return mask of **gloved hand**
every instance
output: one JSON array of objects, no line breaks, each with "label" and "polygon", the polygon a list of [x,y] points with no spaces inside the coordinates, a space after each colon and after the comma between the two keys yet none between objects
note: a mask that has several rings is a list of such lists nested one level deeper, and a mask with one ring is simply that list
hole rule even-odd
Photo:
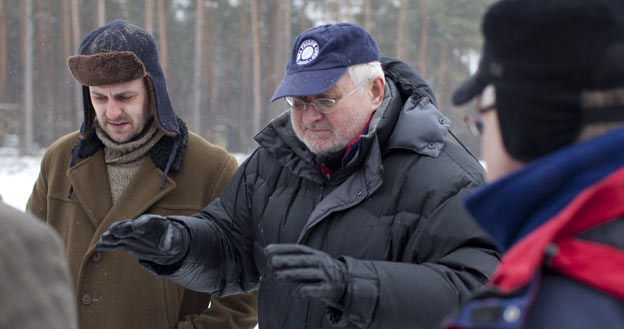
[{"label": "gloved hand", "polygon": [[149,261],[163,266],[177,264],[186,254],[190,245],[190,235],[187,228],[183,224],[170,220],[165,217],[158,215],[144,214],[136,219],[116,222],[110,226],[108,230],[102,234],[100,241],[96,245],[96,250],[124,250],[136,256],[142,261]]},{"label": "gloved hand", "polygon": [[268,260],[268,265],[273,271],[273,275],[276,280],[295,286],[295,294],[303,298],[317,298],[338,309],[344,309],[344,296],[347,285],[347,273],[345,264],[323,252],[304,245],[294,244],[270,244],[265,249]]}]

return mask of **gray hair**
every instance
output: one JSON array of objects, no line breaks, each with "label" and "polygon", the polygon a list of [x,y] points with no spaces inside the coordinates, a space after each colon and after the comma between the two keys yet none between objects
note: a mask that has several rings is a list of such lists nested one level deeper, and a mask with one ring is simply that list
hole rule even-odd
[{"label": "gray hair", "polygon": [[371,80],[377,77],[385,78],[383,70],[379,61],[371,62],[353,65],[348,67],[348,72],[353,82],[358,85]]}]

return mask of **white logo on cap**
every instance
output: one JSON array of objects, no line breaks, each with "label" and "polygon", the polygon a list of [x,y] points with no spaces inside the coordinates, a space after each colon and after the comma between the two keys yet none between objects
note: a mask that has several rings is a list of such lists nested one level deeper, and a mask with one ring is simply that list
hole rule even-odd
[{"label": "white logo on cap", "polygon": [[319,51],[319,45],[315,40],[311,39],[307,39],[300,44],[297,55],[296,63],[299,65],[304,65],[309,63],[315,59],[318,55]]}]

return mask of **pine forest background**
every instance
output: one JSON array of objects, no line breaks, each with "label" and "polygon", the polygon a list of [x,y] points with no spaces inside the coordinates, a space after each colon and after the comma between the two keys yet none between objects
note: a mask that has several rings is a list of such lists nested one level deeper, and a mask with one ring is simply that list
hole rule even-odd
[{"label": "pine forest background", "polygon": [[67,57],[74,54],[82,37],[96,27],[118,18],[125,19],[148,30],[158,42],[161,61],[174,107],[193,131],[232,152],[247,153],[255,148],[253,137],[270,119],[286,109],[282,101],[271,103],[270,98],[283,76],[295,37],[305,29],[321,24],[340,22],[353,22],[366,28],[379,44],[382,54],[402,59],[414,67],[428,82],[435,91],[441,111],[452,120],[452,130],[470,148],[478,153],[477,140],[469,134],[462,121],[466,110],[450,105],[450,93],[475,69],[481,45],[480,20],[491,0],[196,0],[0,0],[0,146],[14,142],[25,156],[47,146],[60,136],[78,129],[82,120],[82,107],[80,87],[70,76],[66,63]]}]

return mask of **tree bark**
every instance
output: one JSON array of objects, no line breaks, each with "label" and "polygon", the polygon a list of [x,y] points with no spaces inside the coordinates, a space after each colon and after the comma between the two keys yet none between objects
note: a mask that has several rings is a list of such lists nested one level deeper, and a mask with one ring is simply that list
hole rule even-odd
[{"label": "tree bark", "polygon": [[[50,1],[45,0],[37,0],[35,3],[35,17],[38,17],[34,23],[36,27],[35,33],[36,37],[36,42],[39,46],[34,49],[33,54],[34,61],[40,69],[33,73],[34,81],[56,81],[56,65],[54,65],[54,56],[57,52],[56,43],[52,42],[53,38],[52,34],[54,26],[50,23],[52,18],[49,8]],[[54,140],[55,127],[59,121],[54,119],[58,109],[55,105],[54,94],[58,90],[53,90],[55,86],[49,83],[38,83],[37,86],[38,93],[34,95],[36,105],[40,111],[33,112],[33,125],[42,128],[37,130],[32,139],[41,143],[41,145],[47,145]]]},{"label": "tree bark", "polygon": [[167,16],[167,12],[164,0],[158,0],[157,3],[158,27],[159,45],[159,53],[161,66],[164,74],[167,78],[168,56],[168,45]]},{"label": "tree bark", "polygon": [[33,5],[32,0],[24,0],[24,29],[23,31],[24,37],[24,106],[23,111],[24,115],[23,120],[24,127],[21,146],[21,151],[22,155],[31,155],[33,152],[33,103],[33,24]]},{"label": "tree bark", "polygon": [[260,41],[258,15],[258,0],[251,0],[251,27],[253,51],[252,53],[253,61],[253,134],[259,132],[261,123],[261,93],[260,76],[261,72],[260,65]]},{"label": "tree bark", "polygon": [[[290,52],[291,42],[292,44],[291,37],[292,39],[291,32],[291,20],[292,8],[291,1],[284,1],[284,8],[283,10],[285,22],[284,23],[284,37],[282,40],[284,43],[286,51],[282,53],[282,60],[289,58]],[[286,63],[283,60],[283,66],[284,68]]]},{"label": "tree bark", "polygon": [[342,17],[342,5],[341,1],[337,0],[333,0],[334,14],[334,22],[337,23],[341,22],[343,18]]},{"label": "tree bark", "polygon": [[201,135],[201,96],[203,88],[202,83],[202,68],[201,64],[202,54],[202,41],[203,19],[204,0],[197,0],[196,7],[195,36],[194,81],[193,85],[194,89],[193,100],[194,98],[192,116],[193,119],[191,123],[193,131]]},{"label": "tree bark", "polygon": [[2,45],[0,48],[0,98],[4,99],[6,93],[7,85],[7,54],[6,49],[7,41],[6,20],[8,16],[4,7],[4,0],[0,0],[0,45]]},{"label": "tree bark", "polygon": [[206,41],[204,44],[205,50],[203,53],[207,55],[205,60],[201,61],[206,67],[206,80],[204,84],[208,86],[209,92],[208,112],[214,115],[218,100],[218,90],[215,75],[215,39],[214,8],[212,5],[207,8],[207,16],[205,32]]},{"label": "tree bark", "polygon": [[240,92],[243,97],[239,97],[240,103],[238,110],[237,123],[238,121],[238,132],[237,136],[239,140],[238,149],[247,151],[250,147],[249,140],[249,132],[253,124],[248,119],[248,109],[251,107],[248,101],[250,93],[249,72],[249,27],[250,15],[248,9],[249,4],[246,2],[249,0],[245,0],[240,3],[239,12],[240,32],[239,41],[241,65],[240,70]]},{"label": "tree bark", "polygon": [[427,75],[426,60],[427,54],[429,22],[428,13],[429,9],[428,0],[422,0],[421,5],[421,31],[419,47],[418,70],[421,76],[426,79]]},{"label": "tree bark", "polygon": [[372,17],[372,8],[371,1],[373,0],[363,0],[363,17],[364,15],[363,27],[370,33],[372,33],[373,24]]},{"label": "tree bark", "polygon": [[302,9],[300,10],[299,21],[299,31],[300,33],[305,31],[305,30],[309,28],[309,23],[307,17],[306,12],[308,5],[308,0],[302,0]]},{"label": "tree bark", "polygon": [[98,0],[97,7],[98,18],[97,23],[98,21],[98,26],[103,26],[106,22],[106,17],[105,12],[106,14],[105,4],[105,0]]},{"label": "tree bark", "polygon": [[[74,51],[78,52],[80,41],[81,34],[80,33],[80,22],[79,18],[80,16],[79,11],[78,0],[71,0],[72,31],[72,35]],[[82,88],[82,87],[79,83],[75,81],[74,84],[74,102],[76,114],[74,117],[75,119],[75,126],[80,127],[83,115]]]},{"label": "tree bark", "polygon": [[123,13],[125,21],[126,20],[130,20],[131,8],[131,0],[126,0],[124,4],[124,13]]},{"label": "tree bark", "polygon": [[273,51],[273,68],[271,76],[272,84],[273,89],[277,88],[280,81],[281,71],[280,69],[282,60],[281,60],[283,44],[283,19],[281,1],[276,1],[276,8],[273,14],[274,16],[274,20],[273,22],[274,28]]},{"label": "tree bark", "polygon": [[396,39],[395,49],[396,57],[404,61],[408,61],[407,54],[407,46],[406,37],[408,32],[407,30],[409,25],[407,20],[409,1],[407,0],[400,0],[400,6],[398,9],[398,13]]},{"label": "tree bark", "polygon": [[145,0],[145,29],[148,33],[153,34],[153,0]]}]

